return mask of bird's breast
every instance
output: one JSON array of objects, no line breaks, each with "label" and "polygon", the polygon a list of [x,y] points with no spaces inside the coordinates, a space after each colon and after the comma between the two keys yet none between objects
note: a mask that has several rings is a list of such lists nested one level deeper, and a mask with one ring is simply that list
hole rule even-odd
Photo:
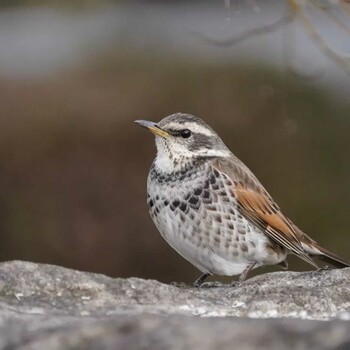
[{"label": "bird's breast", "polygon": [[[231,179],[224,174],[217,171],[209,165],[204,167],[193,169],[183,174],[175,176],[169,176],[165,174],[158,174],[155,170],[151,170],[148,179],[148,196],[147,201],[152,219],[163,237],[172,247],[188,260],[203,271],[208,271],[220,274],[235,274],[236,264],[242,264],[238,267],[244,269],[245,264],[249,264],[249,261],[265,261],[266,244],[271,240],[243,217],[238,208],[235,192],[235,187]],[[225,260],[228,265],[222,264]]]}]

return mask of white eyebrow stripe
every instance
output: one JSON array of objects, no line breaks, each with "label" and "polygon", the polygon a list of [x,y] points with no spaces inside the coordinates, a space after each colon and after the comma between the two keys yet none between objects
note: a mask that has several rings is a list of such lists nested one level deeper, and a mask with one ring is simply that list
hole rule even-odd
[{"label": "white eyebrow stripe", "polygon": [[204,126],[189,122],[191,123],[185,122],[187,123],[172,123],[167,126],[170,129],[180,130],[184,129],[188,129],[195,133],[199,133],[207,136],[211,136],[216,135],[211,130]]},{"label": "white eyebrow stripe", "polygon": [[225,157],[229,157],[231,156],[231,152],[227,149],[228,150],[222,149],[224,150],[209,149],[205,149],[201,152],[200,152],[202,156],[206,156]]}]

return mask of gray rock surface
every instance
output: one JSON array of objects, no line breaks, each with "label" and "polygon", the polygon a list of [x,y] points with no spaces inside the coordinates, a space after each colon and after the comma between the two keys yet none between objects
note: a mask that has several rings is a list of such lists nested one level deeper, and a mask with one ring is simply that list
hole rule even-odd
[{"label": "gray rock surface", "polygon": [[205,289],[179,288],[154,281],[135,278],[123,279],[114,279],[101,275],[71,270],[55,266],[15,261],[0,264],[0,349],[214,349],[330,349],[345,350],[350,348],[350,269],[298,273],[294,272],[276,272],[254,277],[237,288],[209,288]]}]

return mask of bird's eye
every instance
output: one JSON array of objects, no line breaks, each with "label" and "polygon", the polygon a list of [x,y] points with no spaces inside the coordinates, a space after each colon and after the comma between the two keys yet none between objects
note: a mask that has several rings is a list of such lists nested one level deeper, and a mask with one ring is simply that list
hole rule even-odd
[{"label": "bird's eye", "polygon": [[183,138],[189,138],[191,135],[191,131],[189,129],[185,129],[180,131],[182,132],[180,133]]}]

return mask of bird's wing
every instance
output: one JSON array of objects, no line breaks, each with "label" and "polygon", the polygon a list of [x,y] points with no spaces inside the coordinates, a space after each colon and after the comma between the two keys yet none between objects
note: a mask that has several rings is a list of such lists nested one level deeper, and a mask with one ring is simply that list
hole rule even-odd
[{"label": "bird's wing", "polygon": [[234,184],[238,208],[246,219],[262,230],[267,236],[299,257],[317,268],[316,264],[303,248],[291,221],[283,214],[278,206],[250,170],[240,161],[236,158],[231,159],[219,159],[213,162],[213,167],[228,176]]}]

